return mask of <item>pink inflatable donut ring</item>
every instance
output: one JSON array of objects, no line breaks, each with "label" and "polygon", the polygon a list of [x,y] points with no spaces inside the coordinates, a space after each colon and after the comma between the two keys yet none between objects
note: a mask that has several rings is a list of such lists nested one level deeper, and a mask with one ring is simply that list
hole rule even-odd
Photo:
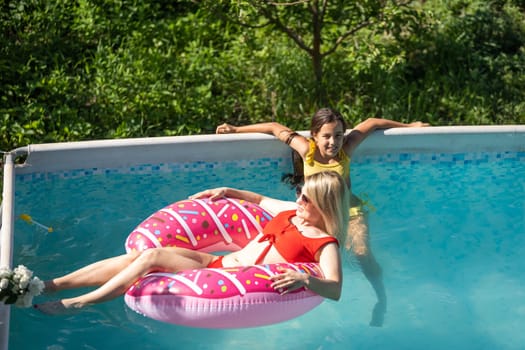
[{"label": "pink inflatable donut ring", "polygon": [[[261,326],[282,322],[300,316],[322,303],[323,298],[310,290],[303,288],[288,294],[282,295],[271,286],[270,277],[277,273],[280,266],[289,268],[318,277],[323,277],[318,263],[287,263],[221,268],[206,268],[181,271],[177,273],[151,273],[140,279],[130,287],[125,295],[125,302],[133,310],[145,316],[159,321],[186,326],[204,328],[241,328]],[[207,199],[183,200],[169,205],[153,214],[140,224],[126,239],[126,251],[142,250],[154,247],[167,246],[174,246],[208,252],[236,251],[244,246],[260,232],[272,216],[254,203],[227,198],[211,202]]]}]

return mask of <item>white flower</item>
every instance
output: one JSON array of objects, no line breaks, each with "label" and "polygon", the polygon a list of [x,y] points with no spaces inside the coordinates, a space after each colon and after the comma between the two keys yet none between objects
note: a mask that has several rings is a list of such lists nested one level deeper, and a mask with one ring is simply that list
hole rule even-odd
[{"label": "white flower", "polygon": [[28,270],[24,265],[20,265],[13,270],[14,274],[14,279],[20,281],[26,279],[30,279],[32,276],[32,271]]},{"label": "white flower", "polygon": [[4,266],[3,266],[1,267],[0,268],[0,278],[6,278],[11,276],[11,272],[12,273],[10,269]]},{"label": "white flower", "polygon": [[29,307],[33,304],[32,303],[33,296],[28,293],[28,294],[21,295],[17,300],[16,299],[15,305],[19,307]]},{"label": "white flower", "polygon": [[41,281],[38,277],[34,277],[30,282],[28,288],[29,293],[35,296],[39,295],[44,289],[45,286],[43,281]]},{"label": "white flower", "polygon": [[37,277],[33,277],[33,272],[28,269],[23,265],[20,265],[11,271],[8,267],[0,267],[0,301],[6,304],[14,304],[21,307],[27,307],[31,306],[33,297],[39,295],[44,288],[44,283]]},{"label": "white flower", "polygon": [[27,276],[21,276],[19,283],[19,288],[22,290],[26,289],[28,287],[30,280]]}]

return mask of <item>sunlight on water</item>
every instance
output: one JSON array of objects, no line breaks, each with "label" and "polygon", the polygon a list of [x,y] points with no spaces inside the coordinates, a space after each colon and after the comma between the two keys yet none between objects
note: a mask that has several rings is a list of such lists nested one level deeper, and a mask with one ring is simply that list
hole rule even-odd
[{"label": "sunlight on water", "polygon": [[[371,240],[374,253],[382,267],[388,296],[388,311],[382,328],[368,326],[375,301],[374,293],[355,262],[347,262],[344,269],[344,294],[340,302],[325,301],[321,306],[298,318],[284,323],[260,328],[233,330],[201,330],[165,324],[145,318],[128,309],[121,298],[75,315],[56,317],[42,315],[32,309],[12,309],[10,349],[105,349],[126,347],[130,349],[266,349],[270,348],[301,349],[521,349],[525,341],[525,335],[522,331],[525,314],[524,270],[525,236],[525,159],[519,158],[485,162],[356,162],[352,166],[352,179],[355,193],[369,198],[375,210],[370,213]],[[67,272],[93,261],[124,252],[124,241],[128,233],[148,215],[170,203],[208,187],[235,186],[287,199],[295,199],[292,191],[280,182],[280,174],[288,169],[288,163],[253,164],[233,171],[231,167],[218,167],[204,171],[199,167],[157,172],[113,173],[64,179],[60,176],[32,181],[18,181],[16,191],[16,216],[26,212],[36,220],[55,229],[51,234],[18,219],[15,225],[15,264],[24,263],[44,279]],[[39,297],[38,301],[57,296]],[[60,296],[74,295],[67,291]]]}]

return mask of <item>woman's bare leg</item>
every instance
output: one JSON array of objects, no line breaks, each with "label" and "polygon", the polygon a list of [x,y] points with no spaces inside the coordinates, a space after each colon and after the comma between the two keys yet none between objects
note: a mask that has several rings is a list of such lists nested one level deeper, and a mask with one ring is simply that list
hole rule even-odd
[{"label": "woman's bare leg", "polygon": [[144,275],[152,271],[169,271],[174,272],[187,269],[205,267],[213,259],[213,255],[185,249],[169,247],[149,249],[143,252],[128,265],[98,288],[90,292],[80,296],[42,304],[35,307],[45,313],[52,314],[58,314],[66,312],[69,309],[79,309],[89,305],[99,303],[110,300],[121,295],[138,279]]},{"label": "woman's bare leg", "polygon": [[75,271],[60,277],[45,281],[45,292],[51,292],[84,287],[99,286],[105,283],[119,272],[121,271],[140,255],[140,252],[132,252],[130,253],[102,260],[86,266]]},{"label": "woman's bare leg", "polygon": [[387,305],[387,299],[382,276],[382,270],[375,258],[371,250],[369,242],[367,216],[365,213],[351,217],[349,225],[346,249],[352,249],[356,257],[365,276],[374,290],[377,297],[377,302],[372,313],[370,325],[380,327],[383,323]]}]

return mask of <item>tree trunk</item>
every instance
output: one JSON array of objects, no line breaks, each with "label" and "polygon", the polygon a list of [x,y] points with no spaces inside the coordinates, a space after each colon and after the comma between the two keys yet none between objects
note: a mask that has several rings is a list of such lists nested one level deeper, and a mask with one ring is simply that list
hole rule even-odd
[{"label": "tree trunk", "polygon": [[321,39],[322,23],[323,19],[320,17],[319,8],[316,4],[312,9],[313,38],[312,49],[310,53],[313,67],[315,82],[315,89],[316,99],[319,106],[324,106],[326,103],[326,93],[324,88],[323,79],[323,69],[322,64],[323,56],[321,52],[322,37]]}]

